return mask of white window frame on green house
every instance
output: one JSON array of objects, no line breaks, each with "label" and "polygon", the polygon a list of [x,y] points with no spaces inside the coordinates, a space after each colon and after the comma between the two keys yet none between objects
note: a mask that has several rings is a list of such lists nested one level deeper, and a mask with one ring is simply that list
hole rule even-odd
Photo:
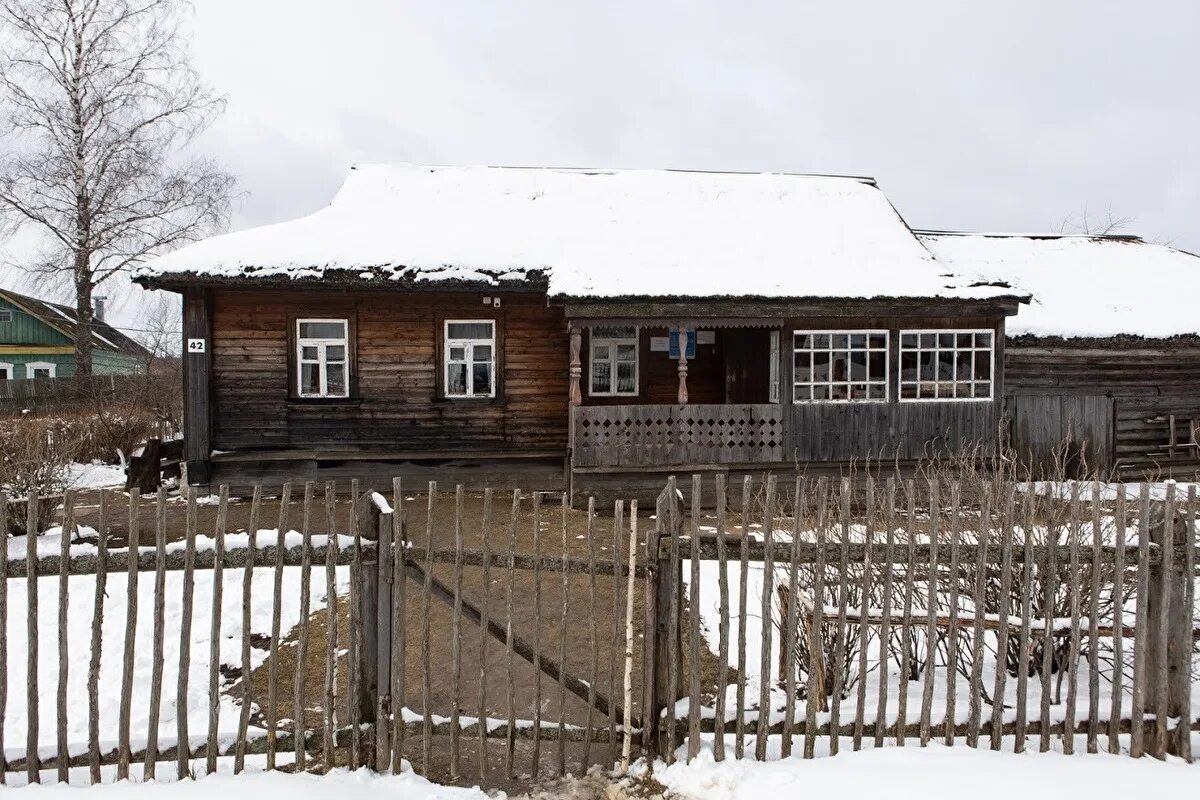
[{"label": "white window frame on green house", "polygon": [[[890,332],[885,329],[806,329],[793,331],[792,352],[793,382],[792,402],[797,404],[818,403],[888,403],[891,395],[890,366]],[[866,356],[866,376],[855,378],[851,371],[854,354]],[[883,377],[872,378],[870,371],[872,356],[880,356],[883,362]],[[828,375],[818,379],[815,368],[816,356],[826,355]],[[833,373],[834,362],[839,356],[845,359],[847,372],[843,378],[834,378]],[[797,364],[802,358],[808,362],[807,368]],[[857,390],[864,392],[866,396],[853,396]]]},{"label": "white window frame on green house", "polygon": [[13,311],[10,309],[0,309],[0,324],[11,323],[13,320]]},{"label": "white window frame on green house", "polygon": [[[344,318],[302,318],[296,320],[296,364],[297,396],[305,399],[344,398],[349,397],[349,361],[348,320]],[[314,324],[339,325],[342,331],[341,336],[304,336],[304,326]],[[340,366],[342,375],[340,390],[331,391],[330,368]],[[305,367],[315,368],[317,372],[316,391],[306,389]],[[341,358],[337,358],[337,347],[341,347]]]},{"label": "white window frame on green house", "polygon": [[36,362],[26,362],[25,367],[26,375],[27,379],[33,379],[36,377],[35,373],[40,370],[45,370],[48,374],[42,378],[56,378],[57,368],[57,364],[51,362],[40,361]]},{"label": "white window frame on green house", "polygon": [[0,372],[5,380],[13,380],[15,371],[14,364],[10,362],[0,362]]},{"label": "white window frame on green house", "polygon": [[[939,329],[901,329],[899,349],[900,360],[899,381],[899,402],[989,402],[994,399],[996,370],[995,355],[996,330],[987,328],[943,328]],[[980,353],[987,353],[988,366],[986,377],[977,377],[976,362]],[[916,360],[916,379],[905,378],[905,356],[914,356]],[[933,371],[932,378],[922,377],[922,358],[930,354]],[[942,379],[943,353],[950,354],[951,377]],[[961,377],[958,372],[964,356],[968,356],[967,378]]]},{"label": "white window frame on green house", "polygon": [[[495,397],[497,384],[496,319],[446,319],[443,328],[443,395],[450,399],[489,399]],[[489,336],[469,336],[461,335],[451,336],[453,326],[466,326],[487,325],[490,331]],[[480,391],[476,384],[476,367],[487,367],[487,391]],[[452,390],[452,373],[462,368],[462,390]]]},{"label": "white window frame on green house", "polygon": [[[589,344],[589,353],[588,384],[590,396],[601,397],[636,397],[640,390],[639,362],[640,358],[638,328],[634,328],[622,330],[599,328],[592,328]],[[620,369],[621,364],[632,365],[632,388],[621,389]],[[607,375],[597,375],[597,367],[607,367]],[[622,348],[627,355],[631,352],[632,358],[622,358]],[[601,385],[597,384],[597,379],[601,379]],[[603,384],[606,376],[607,386]]]}]

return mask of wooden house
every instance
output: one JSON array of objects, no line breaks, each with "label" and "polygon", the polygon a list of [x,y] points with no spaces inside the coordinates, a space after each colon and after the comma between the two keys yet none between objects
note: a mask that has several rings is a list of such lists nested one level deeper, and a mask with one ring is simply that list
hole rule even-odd
[{"label": "wooden house", "polygon": [[[28,296],[0,288],[0,381],[72,377],[75,373],[74,340],[78,318],[74,308]],[[143,346],[106,322],[101,315],[92,321],[93,368],[94,374],[132,374],[146,370],[151,355]]]},{"label": "wooden house", "polygon": [[1136,480],[1168,476],[1195,477],[1200,468],[1200,257],[1129,235],[1017,235],[920,232],[918,236],[948,269],[1002,279],[1031,292],[1034,298],[1009,325],[1005,356],[1007,411],[1012,426],[1011,439],[1022,460],[1040,472],[1094,473]]},{"label": "wooden house", "polygon": [[184,305],[184,366],[188,473],[197,484],[384,476],[604,492],[656,487],[669,472],[837,470],[868,458],[913,462],[923,456],[995,448],[1002,436],[1009,320],[1030,296],[1016,284],[975,271],[949,269],[905,223],[871,179],[805,175],[459,167],[357,166],[330,206],[302,219],[217,237],[179,250],[148,265],[136,278],[144,286],[181,292]]}]

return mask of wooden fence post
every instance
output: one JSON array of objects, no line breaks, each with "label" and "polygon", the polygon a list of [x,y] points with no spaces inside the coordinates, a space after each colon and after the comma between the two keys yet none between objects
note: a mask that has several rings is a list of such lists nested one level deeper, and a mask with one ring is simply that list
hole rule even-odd
[{"label": "wooden fence post", "polygon": [[[1190,735],[1190,662],[1193,639],[1192,609],[1187,587],[1193,576],[1185,574],[1185,559],[1176,555],[1178,547],[1193,546],[1187,524],[1173,496],[1156,505],[1149,526],[1150,542],[1161,546],[1162,558],[1151,565],[1145,622],[1148,626],[1146,657],[1146,704],[1155,711],[1156,723],[1148,732],[1148,750],[1159,758],[1165,754],[1180,755],[1185,750],[1181,739]],[[1165,713],[1176,720],[1175,730],[1171,732]],[[1174,492],[1173,485],[1168,484],[1168,492]]]},{"label": "wooden fence post", "polygon": [[[390,737],[391,727],[392,701],[391,697],[393,588],[394,584],[393,559],[393,510],[383,511],[379,509],[376,531],[377,551],[377,614],[375,618],[376,630],[376,685],[374,689],[376,700],[375,714],[371,718],[375,720],[375,768],[381,772],[389,768],[391,749]],[[382,496],[369,492],[365,497],[375,505],[377,501],[382,501]]]},{"label": "wooden fence post", "polygon": [[658,734],[661,706],[658,691],[658,626],[659,615],[657,607],[660,594],[659,543],[666,511],[665,494],[660,494],[656,504],[655,526],[647,532],[647,546],[644,607],[643,678],[643,726],[641,743],[644,757],[651,762],[658,754]]},{"label": "wooden fence post", "polygon": [[[364,720],[375,720],[381,696],[379,691],[378,672],[381,649],[377,622],[380,606],[380,557],[377,548],[371,548],[363,553],[361,577],[361,607],[360,611],[363,627],[357,680],[359,719]],[[382,514],[371,493],[365,493],[359,498],[356,512],[361,540],[378,544]],[[376,748],[373,743],[367,749],[369,768],[378,768],[375,759]],[[369,741],[374,743],[378,728],[370,734]]]}]

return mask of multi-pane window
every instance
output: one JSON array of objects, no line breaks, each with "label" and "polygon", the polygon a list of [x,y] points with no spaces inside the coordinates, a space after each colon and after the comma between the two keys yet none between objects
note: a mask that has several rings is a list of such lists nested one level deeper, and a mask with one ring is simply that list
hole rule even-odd
[{"label": "multi-pane window", "polygon": [[297,323],[297,394],[304,398],[343,398],[348,396],[348,369],[347,364],[348,342],[348,324],[346,319],[299,319]]},{"label": "multi-pane window", "polygon": [[445,374],[445,396],[455,398],[486,398],[495,396],[495,322],[491,320],[454,320],[445,322],[444,362]]},{"label": "multi-pane window", "polygon": [[591,331],[590,348],[590,394],[597,396],[633,396],[638,394],[638,345],[636,328],[596,328]]},{"label": "multi-pane window", "polygon": [[0,309],[0,323],[8,323],[12,322],[13,317],[11,309]]},{"label": "multi-pane window", "polygon": [[888,331],[797,331],[794,335],[793,360],[793,402],[836,401],[886,401],[888,397]]},{"label": "multi-pane window", "polygon": [[993,395],[994,373],[994,332],[989,330],[906,330],[900,332],[900,396],[901,400],[990,399]]}]

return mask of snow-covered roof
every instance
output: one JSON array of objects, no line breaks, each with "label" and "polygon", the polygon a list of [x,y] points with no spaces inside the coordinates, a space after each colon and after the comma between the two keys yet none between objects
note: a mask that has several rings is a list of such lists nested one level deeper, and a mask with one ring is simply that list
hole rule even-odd
[{"label": "snow-covered roof", "polygon": [[1005,281],[1032,292],[1032,302],[1007,322],[1008,335],[1059,336],[1073,338],[1105,338],[1124,335],[1158,338],[1200,334],[1200,257],[1166,246],[1148,243],[1134,236],[982,234],[918,232],[919,237],[936,257],[963,280],[974,276],[983,281]]},{"label": "snow-covered roof", "polygon": [[948,277],[871,179],[783,174],[751,174],[645,170],[369,165],[355,167],[331,204],[308,217],[207,239],[155,260],[139,271],[143,280],[273,278],[319,279],[337,274],[363,280],[499,282],[546,278],[550,296],[581,298],[619,297],[960,298],[1018,297],[1022,292]]}]

